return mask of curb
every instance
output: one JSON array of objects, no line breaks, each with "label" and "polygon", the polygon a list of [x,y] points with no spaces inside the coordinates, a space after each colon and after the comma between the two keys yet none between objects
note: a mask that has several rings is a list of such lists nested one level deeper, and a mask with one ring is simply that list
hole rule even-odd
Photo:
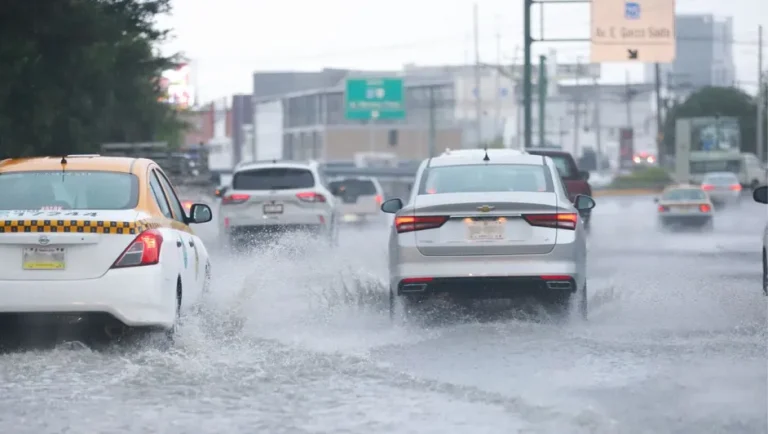
[{"label": "curb", "polygon": [[653,189],[647,188],[645,189],[614,189],[594,190],[592,196],[595,197],[607,197],[630,196],[638,196],[653,195],[657,194],[662,190],[658,189]]}]

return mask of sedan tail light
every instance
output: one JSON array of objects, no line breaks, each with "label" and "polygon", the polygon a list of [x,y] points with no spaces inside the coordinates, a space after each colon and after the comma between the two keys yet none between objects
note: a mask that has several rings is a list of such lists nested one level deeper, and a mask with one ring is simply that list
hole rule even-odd
[{"label": "sedan tail light", "polygon": [[554,214],[527,214],[522,217],[532,226],[556,228],[561,229],[575,230],[578,220],[578,213],[556,213]]},{"label": "sedan tail light", "polygon": [[163,241],[162,234],[158,231],[153,229],[145,231],[138,235],[134,241],[129,245],[113,264],[112,268],[121,268],[141,266],[159,264],[160,254]]},{"label": "sedan tail light", "polygon": [[395,218],[395,226],[398,233],[402,233],[422,230],[438,228],[447,222],[449,218],[448,216],[399,216]]},{"label": "sedan tail light", "polygon": [[715,187],[713,186],[715,185],[707,184],[702,184],[701,186],[702,190],[707,191],[713,191]]},{"label": "sedan tail light", "polygon": [[668,212],[669,210],[670,209],[666,206],[660,205],[658,207],[658,212]]},{"label": "sedan tail light", "polygon": [[296,194],[296,197],[300,200],[304,202],[317,203],[322,203],[326,202],[326,197],[321,194],[314,192],[301,192]]},{"label": "sedan tail light", "polygon": [[700,212],[705,213],[707,213],[711,211],[711,206],[707,204],[701,204],[703,205],[699,205],[699,208]]},{"label": "sedan tail light", "polygon": [[742,190],[742,186],[739,184],[734,184],[730,186],[730,190],[735,191],[740,191]]},{"label": "sedan tail light", "polygon": [[242,204],[250,199],[250,195],[246,194],[231,194],[222,198],[222,205]]}]

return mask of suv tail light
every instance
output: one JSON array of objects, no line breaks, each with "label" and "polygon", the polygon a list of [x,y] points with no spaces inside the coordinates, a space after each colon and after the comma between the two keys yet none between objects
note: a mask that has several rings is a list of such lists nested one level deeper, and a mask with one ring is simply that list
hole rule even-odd
[{"label": "suv tail light", "polygon": [[739,184],[734,184],[730,186],[730,189],[733,191],[740,191],[742,190],[742,186]]},{"label": "suv tail light", "polygon": [[303,202],[322,203],[326,202],[326,197],[321,194],[313,192],[301,192],[296,194],[296,197]]},{"label": "suv tail light", "polygon": [[399,216],[395,218],[395,226],[398,233],[402,233],[428,229],[440,228],[450,218],[447,216]]},{"label": "suv tail light", "polygon": [[222,205],[241,204],[249,200],[250,195],[246,194],[231,194],[222,198]]},{"label": "suv tail light", "polygon": [[713,191],[714,189],[714,185],[708,184],[702,184],[701,186],[702,190],[707,191]]},{"label": "suv tail light", "polygon": [[531,226],[547,227],[561,229],[575,230],[577,225],[578,217],[577,213],[558,213],[554,214],[527,214],[522,216]]},{"label": "suv tail light", "polygon": [[383,197],[380,195],[376,195],[375,198],[376,203],[380,205],[381,205],[383,201]]},{"label": "suv tail light", "polygon": [[161,247],[163,242],[163,237],[159,231],[152,229],[143,232],[137,236],[135,240],[130,244],[113,264],[112,268],[121,268],[159,264]]}]

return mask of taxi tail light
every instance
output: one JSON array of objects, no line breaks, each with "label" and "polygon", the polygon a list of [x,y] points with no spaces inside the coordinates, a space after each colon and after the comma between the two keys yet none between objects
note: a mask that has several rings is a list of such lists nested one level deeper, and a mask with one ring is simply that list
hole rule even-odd
[{"label": "taxi tail light", "polygon": [[314,192],[301,192],[296,194],[296,197],[300,200],[304,202],[317,203],[323,203],[327,201],[324,195]]},{"label": "taxi tail light", "polygon": [[162,234],[156,230],[152,229],[145,231],[138,235],[113,264],[112,268],[123,268],[158,264],[160,259],[160,253],[163,241]]},{"label": "taxi tail light", "polygon": [[707,204],[700,204],[699,207],[700,212],[706,213],[711,211],[711,206]]},{"label": "taxi tail light", "polygon": [[701,188],[705,191],[713,191],[714,189],[714,185],[708,184],[702,184]]},{"label": "taxi tail light", "polygon": [[231,194],[222,198],[221,204],[224,205],[241,204],[249,200],[250,195],[246,194]]},{"label": "taxi tail light", "polygon": [[560,229],[575,230],[578,221],[578,217],[577,213],[557,213],[553,214],[527,214],[522,216],[531,226],[555,228]]},{"label": "taxi tail light", "polygon": [[730,190],[735,191],[740,191],[742,190],[742,186],[739,184],[734,184],[730,186]]},{"label": "taxi tail light", "polygon": [[439,228],[448,221],[449,217],[447,216],[399,216],[395,218],[395,226],[398,233],[412,232],[422,230]]}]

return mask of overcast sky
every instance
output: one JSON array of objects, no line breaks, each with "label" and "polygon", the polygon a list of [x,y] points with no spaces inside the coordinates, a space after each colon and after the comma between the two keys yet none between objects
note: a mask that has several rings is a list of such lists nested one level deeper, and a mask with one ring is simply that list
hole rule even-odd
[{"label": "overcast sky", "polygon": [[[175,37],[165,48],[166,52],[183,52],[195,62],[195,78],[201,103],[235,93],[251,93],[251,72],[257,70],[318,70],[324,67],[343,67],[365,69],[400,69],[404,63],[431,64],[474,62],[472,31],[472,0],[324,0],[320,1],[306,0],[174,0],[174,16],[163,19],[160,25],[173,28]],[[768,33],[768,0],[677,0],[677,13],[710,13],[720,17],[733,16],[736,45],[734,50],[738,79],[753,86],[757,82],[758,25],[762,24]],[[496,62],[497,44],[499,38],[502,63],[520,62],[522,55],[522,0],[478,0],[479,10],[481,62]],[[562,5],[552,4],[544,7],[544,37],[563,38],[587,38],[589,34],[589,4]],[[589,44],[578,43],[538,43],[534,45],[534,58],[552,48],[558,49],[558,62],[589,60]],[[617,63],[603,65],[604,82],[624,81],[627,67],[632,81],[642,81],[642,67]],[[541,27],[538,6],[534,6],[534,33],[537,37]]]}]

